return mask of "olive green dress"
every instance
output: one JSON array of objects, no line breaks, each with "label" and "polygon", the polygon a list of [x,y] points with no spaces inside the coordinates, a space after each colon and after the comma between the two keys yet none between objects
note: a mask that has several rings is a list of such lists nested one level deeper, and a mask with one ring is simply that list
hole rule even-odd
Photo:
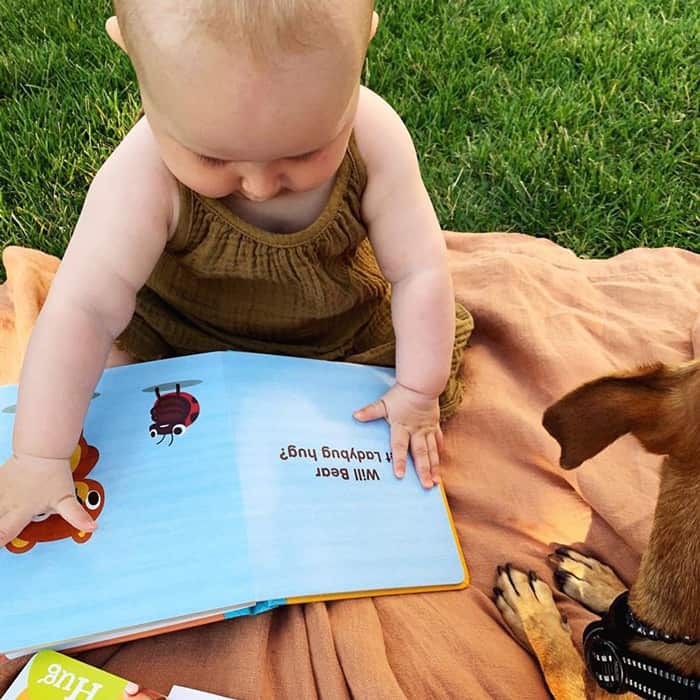
[{"label": "olive green dress", "polygon": [[[304,230],[287,234],[269,233],[242,220],[216,199],[206,198],[180,185],[181,206],[178,226],[145,286],[139,291],[134,317],[117,342],[139,361],[228,349],[389,366],[395,365],[395,339],[391,320],[390,285],[380,272],[361,217],[361,200],[368,176],[352,137],[328,202],[318,219]],[[468,312],[458,303],[456,317],[456,335],[450,379],[440,399],[441,418],[447,418],[458,409],[465,385],[461,377],[462,354],[474,325]]]}]

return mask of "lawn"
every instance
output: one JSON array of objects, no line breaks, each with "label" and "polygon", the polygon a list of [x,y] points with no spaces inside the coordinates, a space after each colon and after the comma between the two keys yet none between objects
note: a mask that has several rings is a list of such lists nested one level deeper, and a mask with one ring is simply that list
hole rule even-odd
[{"label": "lawn", "polygon": [[[635,246],[674,245],[700,252],[700,53],[700,4],[671,0],[439,0],[377,0],[382,20],[366,64],[365,83],[386,98],[401,114],[414,137],[428,188],[444,228],[469,231],[519,231],[548,237],[584,256],[607,256]],[[106,0],[0,0],[0,243],[37,247],[60,256],[69,238],[92,175],[133,122],[139,105],[129,61],[108,41],[102,27],[112,5]]]}]

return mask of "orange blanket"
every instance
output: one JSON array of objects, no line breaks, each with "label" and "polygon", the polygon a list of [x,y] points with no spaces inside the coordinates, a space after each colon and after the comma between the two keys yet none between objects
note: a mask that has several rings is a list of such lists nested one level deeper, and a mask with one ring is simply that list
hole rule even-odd
[{"label": "orange blanket", "polygon": [[[239,619],[87,653],[84,659],[164,692],[175,682],[239,698],[398,698],[543,699],[549,697],[534,660],[510,637],[491,599],[495,565],[510,561],[552,582],[545,556],[552,543],[577,543],[611,563],[626,582],[634,576],[648,532],[657,489],[659,458],[644,454],[633,440],[625,437],[579,470],[566,473],[557,468],[558,447],[539,425],[543,409],[565,392],[600,374],[655,360],[674,362],[692,357],[692,337],[700,304],[700,256],[674,249],[634,250],[606,261],[583,260],[547,241],[516,234],[448,234],[451,265],[459,298],[475,315],[476,331],[466,357],[470,391],[459,414],[447,425],[444,481],[473,580],[468,590],[294,606],[256,617]],[[0,364],[3,382],[15,381],[26,339],[57,262],[31,250],[9,249],[4,256],[8,277],[4,301],[0,302]],[[557,594],[578,639],[591,615]],[[0,691],[4,689],[20,664],[0,665]]]}]

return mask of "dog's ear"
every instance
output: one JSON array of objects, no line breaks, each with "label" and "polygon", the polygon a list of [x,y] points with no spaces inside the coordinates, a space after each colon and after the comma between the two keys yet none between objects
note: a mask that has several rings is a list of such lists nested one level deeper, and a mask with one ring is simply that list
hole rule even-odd
[{"label": "dog's ear", "polygon": [[583,385],[548,408],[543,417],[543,426],[559,443],[562,450],[560,463],[563,468],[572,469],[595,455],[624,434],[632,432],[649,451],[659,454],[669,454],[686,446],[688,429],[694,433],[692,423],[684,430],[688,420],[694,413],[693,406],[700,405],[700,365],[697,361],[674,368],[658,364],[630,372],[608,376]]}]

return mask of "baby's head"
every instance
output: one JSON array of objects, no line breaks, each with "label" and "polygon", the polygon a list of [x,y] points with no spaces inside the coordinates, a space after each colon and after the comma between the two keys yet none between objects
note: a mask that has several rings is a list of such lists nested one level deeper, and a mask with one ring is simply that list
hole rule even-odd
[{"label": "baby's head", "polygon": [[106,26],[111,37],[128,52],[137,73],[145,114],[159,143],[163,160],[176,177],[191,188],[213,198],[239,194],[254,200],[266,200],[284,190],[300,191],[313,189],[332,176],[342,160],[355,117],[363,61],[377,22],[372,0],[164,0],[115,0],[117,19],[112,18]]}]

